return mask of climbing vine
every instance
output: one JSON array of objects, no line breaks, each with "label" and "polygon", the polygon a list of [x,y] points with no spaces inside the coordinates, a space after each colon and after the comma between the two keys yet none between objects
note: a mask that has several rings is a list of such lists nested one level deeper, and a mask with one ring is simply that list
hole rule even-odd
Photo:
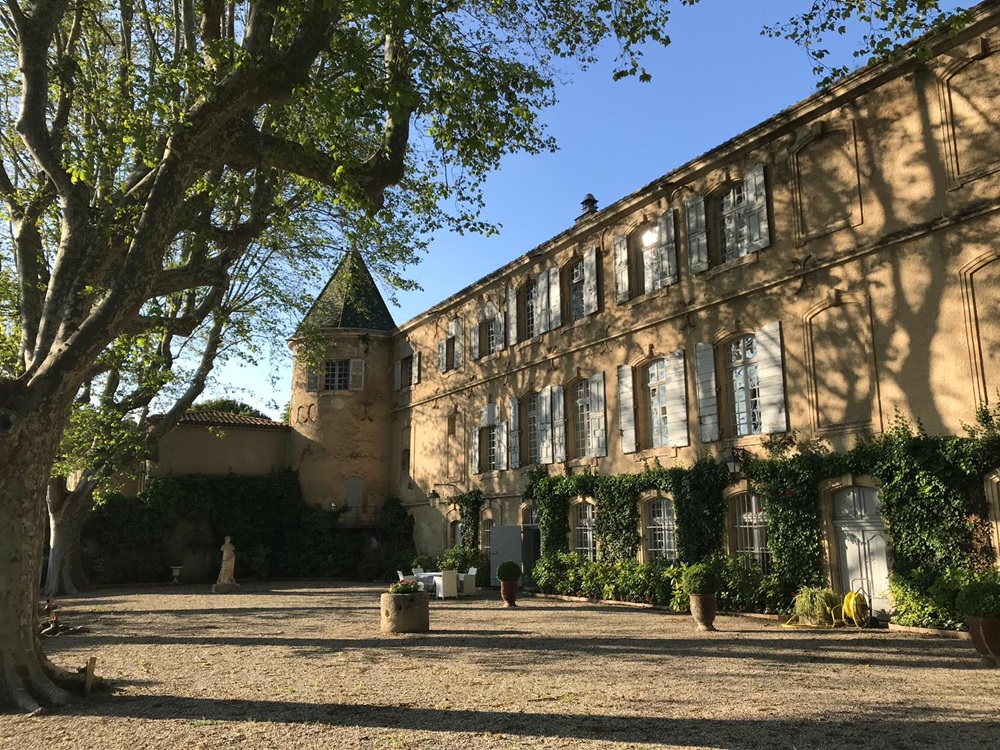
[{"label": "climbing vine", "polygon": [[461,542],[461,548],[470,551],[479,550],[479,517],[483,502],[483,493],[478,488],[456,496],[451,500],[459,509],[460,517],[462,521]]}]

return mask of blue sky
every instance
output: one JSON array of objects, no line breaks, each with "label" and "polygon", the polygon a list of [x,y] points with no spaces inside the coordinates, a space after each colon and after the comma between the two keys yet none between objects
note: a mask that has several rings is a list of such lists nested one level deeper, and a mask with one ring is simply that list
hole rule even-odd
[{"label": "blue sky", "polygon": [[[558,103],[542,116],[560,149],[555,154],[510,156],[485,185],[486,210],[484,218],[501,225],[500,234],[490,237],[439,234],[421,263],[408,269],[407,275],[421,283],[422,291],[398,293],[400,306],[389,308],[398,324],[409,319],[573,225],[586,193],[593,193],[602,208],[812,94],[817,83],[806,54],[792,43],[759,35],[764,24],[779,22],[809,6],[811,0],[703,0],[693,8],[676,4],[667,31],[673,41],[666,49],[649,49],[644,62],[653,82],[612,81],[613,55],[558,89]],[[277,417],[290,397],[290,352],[256,368],[228,366],[216,374],[220,385],[230,386],[230,393]],[[859,36],[851,35],[838,42],[838,61],[847,60]],[[223,389],[216,386],[213,395],[222,395]],[[268,376],[277,377],[273,387]]]}]

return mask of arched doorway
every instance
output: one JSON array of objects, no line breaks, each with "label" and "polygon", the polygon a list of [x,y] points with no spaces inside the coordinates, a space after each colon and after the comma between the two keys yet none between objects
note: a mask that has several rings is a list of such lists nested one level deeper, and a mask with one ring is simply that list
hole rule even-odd
[{"label": "arched doorway", "polygon": [[873,613],[882,619],[888,619],[889,606],[888,595],[888,578],[889,572],[886,530],[881,516],[877,489],[869,486],[848,486],[836,490],[832,496],[833,527],[836,558],[834,566],[834,578],[842,594],[852,591],[863,591],[868,599]]}]

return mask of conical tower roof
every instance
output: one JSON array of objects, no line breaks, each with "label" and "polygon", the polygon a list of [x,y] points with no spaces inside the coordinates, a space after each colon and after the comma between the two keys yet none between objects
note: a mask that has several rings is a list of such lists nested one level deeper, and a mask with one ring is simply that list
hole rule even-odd
[{"label": "conical tower roof", "polygon": [[361,254],[357,249],[352,249],[344,256],[326,285],[303,320],[300,330],[307,325],[311,328],[322,330],[337,328],[364,329],[383,331],[393,331],[396,327],[393,318],[365,263]]}]

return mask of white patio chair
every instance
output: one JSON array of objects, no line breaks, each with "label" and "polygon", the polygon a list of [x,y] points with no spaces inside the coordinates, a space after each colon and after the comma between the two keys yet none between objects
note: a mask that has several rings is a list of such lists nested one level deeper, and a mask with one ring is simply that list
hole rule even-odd
[{"label": "white patio chair", "polygon": [[459,576],[459,589],[461,594],[466,596],[476,594],[478,590],[476,584],[476,579],[477,567],[470,567],[467,573],[461,574]]},{"label": "white patio chair", "polygon": [[440,599],[451,597],[458,598],[458,574],[457,570],[448,570],[440,572],[440,584],[436,586],[437,596]]},{"label": "white patio chair", "polygon": [[413,567],[412,569],[412,573],[415,574],[420,574],[424,573],[424,569],[421,567]]}]

